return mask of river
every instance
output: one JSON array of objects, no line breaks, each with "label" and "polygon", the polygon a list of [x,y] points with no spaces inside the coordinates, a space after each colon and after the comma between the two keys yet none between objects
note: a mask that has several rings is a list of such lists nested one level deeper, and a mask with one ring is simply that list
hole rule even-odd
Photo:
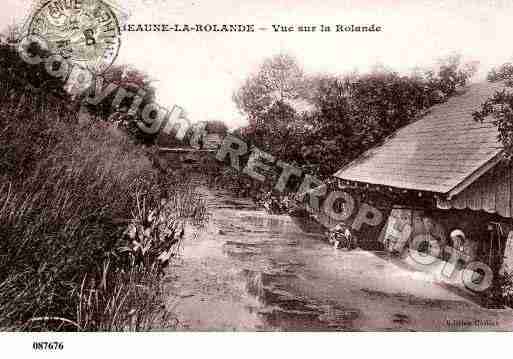
[{"label": "river", "polygon": [[173,312],[177,320],[177,329],[183,331],[397,331],[438,331],[513,330],[513,312],[509,309],[493,310],[483,308],[449,288],[439,286],[429,274],[414,271],[402,265],[384,253],[355,250],[349,252],[335,249],[325,242],[321,230],[315,226],[286,216],[270,215],[258,208],[248,199],[234,198],[229,192],[198,187],[198,191],[204,196],[212,216],[206,228],[184,242],[179,258],[170,267],[166,276],[167,309]]}]

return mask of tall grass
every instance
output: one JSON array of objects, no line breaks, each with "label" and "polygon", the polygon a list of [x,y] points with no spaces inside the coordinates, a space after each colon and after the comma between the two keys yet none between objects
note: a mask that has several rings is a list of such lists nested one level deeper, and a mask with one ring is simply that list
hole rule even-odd
[{"label": "tall grass", "polygon": [[176,183],[182,179],[162,178],[153,167],[146,150],[136,146],[119,130],[109,125],[93,124],[79,125],[73,110],[60,99],[51,97],[46,93],[34,93],[15,82],[3,71],[0,75],[0,187],[0,328],[4,330],[148,330],[156,326],[166,325],[170,318],[164,307],[161,284],[163,269],[176,251],[185,221],[201,222],[205,217],[204,205],[191,191]]}]

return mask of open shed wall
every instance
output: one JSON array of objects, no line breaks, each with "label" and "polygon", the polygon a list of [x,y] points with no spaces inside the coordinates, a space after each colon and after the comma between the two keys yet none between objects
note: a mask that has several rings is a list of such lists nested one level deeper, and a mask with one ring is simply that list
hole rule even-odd
[{"label": "open shed wall", "polygon": [[437,198],[436,204],[439,209],[469,209],[475,211],[484,211],[492,214],[496,214],[507,219],[511,219],[513,213],[512,206],[513,199],[512,196],[512,179],[513,181],[512,165],[504,163],[496,166],[489,171],[474,182],[459,194],[449,200],[442,197]]}]

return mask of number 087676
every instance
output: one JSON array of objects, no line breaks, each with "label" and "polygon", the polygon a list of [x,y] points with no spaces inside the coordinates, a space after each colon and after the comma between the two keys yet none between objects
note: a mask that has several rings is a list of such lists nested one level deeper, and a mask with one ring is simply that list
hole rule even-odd
[{"label": "number 087676", "polygon": [[33,342],[33,350],[43,351],[52,350],[63,350],[64,346],[63,342]]}]

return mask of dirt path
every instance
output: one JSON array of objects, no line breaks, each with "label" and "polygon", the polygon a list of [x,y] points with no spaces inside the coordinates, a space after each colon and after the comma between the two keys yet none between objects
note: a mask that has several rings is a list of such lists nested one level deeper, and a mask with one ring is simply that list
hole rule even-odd
[{"label": "dirt path", "polygon": [[168,307],[176,313],[180,330],[399,330],[455,330],[513,330],[513,311],[485,309],[436,284],[428,274],[411,271],[395,264],[382,254],[363,251],[344,252],[334,249],[321,240],[318,232],[286,216],[273,216],[255,208],[249,200],[234,199],[226,193],[212,193],[203,188],[213,216],[209,226],[195,239],[187,239],[181,257],[169,270],[167,289],[169,294]]}]

